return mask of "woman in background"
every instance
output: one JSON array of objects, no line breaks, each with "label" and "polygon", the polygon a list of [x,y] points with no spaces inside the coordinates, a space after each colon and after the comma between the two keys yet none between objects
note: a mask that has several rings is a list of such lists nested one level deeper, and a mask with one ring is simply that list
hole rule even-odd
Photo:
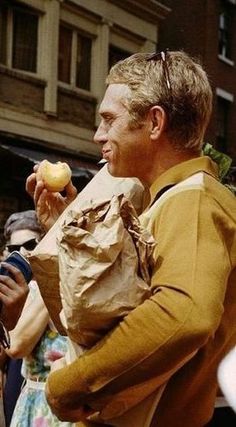
[{"label": "woman in background", "polygon": [[[6,352],[12,359],[23,359],[21,371],[22,375],[25,380],[25,384],[21,391],[15,407],[10,426],[13,427],[57,427],[62,426],[67,427],[71,427],[72,423],[61,422],[52,413],[46,401],[44,390],[45,382],[51,366],[52,362],[64,356],[67,349],[67,338],[59,335],[50,319],[36,282],[32,280],[29,285],[30,291],[25,305],[16,327],[10,332],[11,346]],[[7,242],[7,248],[9,253],[14,250],[18,250],[25,256],[34,249],[41,236],[41,229],[37,221],[35,211],[31,210],[12,214],[6,223],[4,231]]]}]

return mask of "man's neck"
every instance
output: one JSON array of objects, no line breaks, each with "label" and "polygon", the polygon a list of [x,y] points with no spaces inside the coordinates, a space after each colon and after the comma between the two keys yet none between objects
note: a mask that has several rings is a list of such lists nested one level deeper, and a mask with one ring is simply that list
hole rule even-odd
[{"label": "man's neck", "polygon": [[165,172],[169,169],[175,166],[180,163],[196,158],[200,156],[198,153],[189,151],[174,151],[173,148],[168,145],[164,147],[166,148],[159,151],[153,160],[152,165],[148,178],[147,185],[151,186],[153,182]]}]

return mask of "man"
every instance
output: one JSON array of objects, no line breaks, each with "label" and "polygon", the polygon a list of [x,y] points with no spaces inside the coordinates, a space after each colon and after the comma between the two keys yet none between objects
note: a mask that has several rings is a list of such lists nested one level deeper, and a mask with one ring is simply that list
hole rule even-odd
[{"label": "man", "polygon": [[[155,267],[152,273],[152,296],[134,310],[100,342],[70,365],[56,371],[49,376],[47,384],[47,396],[52,409],[61,420],[81,420],[86,418],[86,413],[98,411],[96,415],[77,426],[96,426],[96,422],[122,427],[122,417],[131,415],[129,427],[203,427],[211,419],[217,390],[216,369],[224,354],[235,344],[236,336],[235,312],[236,308],[236,201],[231,192],[219,183],[217,167],[208,157],[200,156],[204,135],[212,110],[212,93],[206,74],[200,65],[183,52],[162,52],[158,54],[136,54],[116,64],[111,70],[107,79],[108,86],[100,108],[101,122],[95,135],[95,141],[101,145],[103,158],[107,160],[110,173],[117,177],[137,177],[151,190],[149,207],[140,218],[144,226],[151,231],[158,243],[155,255]],[[146,418],[142,407],[151,396],[156,396],[155,406]],[[37,201],[41,200],[42,182],[36,185]],[[32,178],[26,183],[32,194]],[[136,416],[139,407],[140,419]]]}]

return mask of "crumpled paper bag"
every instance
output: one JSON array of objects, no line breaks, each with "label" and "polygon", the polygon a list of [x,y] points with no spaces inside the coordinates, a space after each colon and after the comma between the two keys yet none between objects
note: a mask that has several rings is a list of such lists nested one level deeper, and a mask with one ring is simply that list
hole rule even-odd
[{"label": "crumpled paper bag", "polygon": [[71,209],[76,210],[82,208],[84,203],[91,199],[109,199],[114,195],[118,195],[124,193],[129,200],[131,200],[139,214],[148,202],[148,195],[139,180],[131,178],[117,178],[110,176],[106,164],[93,178],[87,185],[78,195],[74,201],[68,206],[53,226],[39,243],[29,257],[29,259],[33,272],[46,306],[57,330],[60,334],[65,335],[66,333],[60,319],[59,314],[62,308],[59,285],[58,250],[56,242],[57,235],[67,214]]},{"label": "crumpled paper bag", "polygon": [[61,319],[69,337],[78,344],[90,347],[127,314],[150,296],[150,273],[152,266],[152,258],[155,242],[152,236],[142,228],[132,204],[121,194],[103,202],[90,201],[81,211],[73,211],[69,212],[61,229],[58,236],[58,250],[60,285],[62,300],[63,311]]}]

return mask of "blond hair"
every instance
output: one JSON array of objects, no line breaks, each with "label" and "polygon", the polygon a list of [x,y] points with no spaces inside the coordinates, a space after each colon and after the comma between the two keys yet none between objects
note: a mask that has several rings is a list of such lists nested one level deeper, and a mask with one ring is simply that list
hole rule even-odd
[{"label": "blond hair", "polygon": [[[165,111],[167,115],[167,132],[174,146],[179,150],[188,149],[198,151],[202,148],[204,134],[210,118],[212,109],[212,92],[208,78],[206,73],[198,61],[193,59],[183,51],[173,51],[166,54],[166,64],[159,58],[150,59],[150,54],[146,53],[137,53],[115,64],[111,69],[106,80],[107,84],[126,84],[129,88],[132,94],[125,100],[125,104],[130,114],[132,127],[136,127],[141,126],[149,109],[155,105],[160,105]],[[168,68],[168,75],[170,82],[170,89],[168,85],[166,71],[164,67]]]}]

